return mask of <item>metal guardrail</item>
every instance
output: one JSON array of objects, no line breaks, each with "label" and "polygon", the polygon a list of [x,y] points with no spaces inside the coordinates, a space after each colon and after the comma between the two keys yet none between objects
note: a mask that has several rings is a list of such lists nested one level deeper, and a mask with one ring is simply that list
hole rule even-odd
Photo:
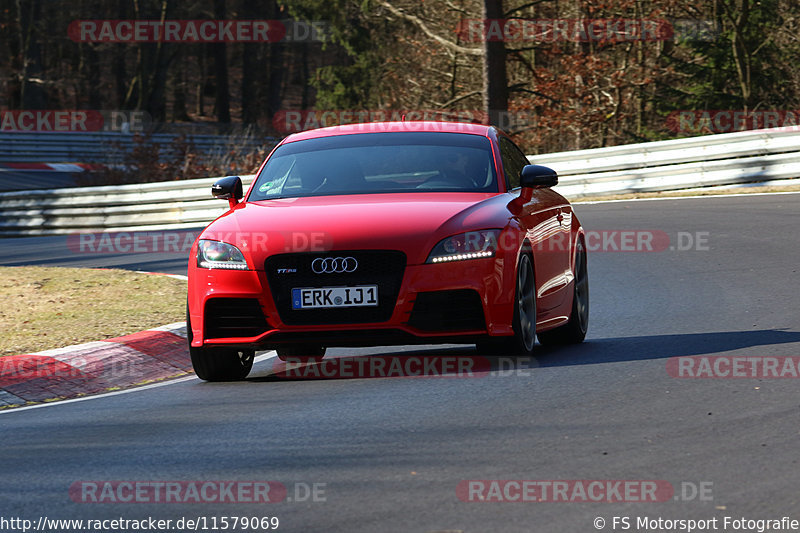
[{"label": "metal guardrail", "polygon": [[[210,187],[218,178],[201,179],[126,185],[31,191],[19,191],[0,194],[0,236],[51,235],[93,231],[145,231],[169,228],[186,228],[203,226],[227,210],[227,203],[210,197]],[[241,176],[246,187],[253,181],[254,175]]]},{"label": "metal guardrail", "polygon": [[555,189],[573,199],[616,193],[663,191],[710,186],[726,185],[800,177],[800,131],[796,127],[766,130],[748,131],[594,149],[530,156],[531,162],[552,167],[559,175],[559,184]]},{"label": "metal guardrail", "polygon": [[[124,155],[136,146],[136,135],[131,133],[106,132],[0,132],[0,162],[41,162],[50,163],[71,162],[105,164],[123,164]],[[186,134],[184,139],[194,145],[195,151],[209,155],[234,151],[238,153],[247,153],[265,146],[270,147],[278,142],[273,138],[259,138],[251,136],[228,136],[201,134]],[[172,155],[174,148],[173,143],[180,135],[168,133],[155,133],[146,138],[149,144],[158,146],[160,153],[165,156]]]},{"label": "metal guardrail", "polygon": [[[800,177],[800,133],[788,128],[723,134],[589,150],[530,156],[531,162],[550,166],[560,173],[558,191],[572,199],[615,193],[672,190]],[[210,198],[210,186],[217,178],[128,185],[0,193],[0,236],[63,234],[90,231],[124,231],[200,227],[225,211],[228,203]],[[245,175],[242,180],[248,185],[254,177]]]}]

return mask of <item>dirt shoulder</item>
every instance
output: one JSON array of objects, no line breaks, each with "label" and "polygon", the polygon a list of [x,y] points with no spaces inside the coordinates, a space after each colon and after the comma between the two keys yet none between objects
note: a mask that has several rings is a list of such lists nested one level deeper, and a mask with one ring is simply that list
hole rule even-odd
[{"label": "dirt shoulder", "polygon": [[4,282],[0,288],[0,331],[0,355],[17,355],[121,336],[184,320],[187,289],[186,281],[164,276],[111,269],[107,270],[78,268],[38,267],[0,267]]}]

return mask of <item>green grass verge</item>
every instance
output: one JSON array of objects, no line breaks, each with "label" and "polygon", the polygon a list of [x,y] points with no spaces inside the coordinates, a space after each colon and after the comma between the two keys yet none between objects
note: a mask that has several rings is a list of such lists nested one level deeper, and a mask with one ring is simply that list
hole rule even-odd
[{"label": "green grass verge", "polygon": [[187,285],[185,281],[163,276],[151,275],[119,270],[102,270],[75,268],[26,267],[0,267],[4,282],[0,288],[0,332],[0,356],[23,354],[120,336],[184,320]]}]

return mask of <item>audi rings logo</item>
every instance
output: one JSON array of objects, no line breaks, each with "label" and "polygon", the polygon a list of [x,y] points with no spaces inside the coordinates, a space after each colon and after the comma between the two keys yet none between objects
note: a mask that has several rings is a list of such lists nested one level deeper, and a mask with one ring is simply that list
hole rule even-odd
[{"label": "audi rings logo", "polygon": [[352,257],[332,257],[328,258],[316,258],[312,263],[312,271],[318,274],[328,273],[326,274],[341,273],[352,273],[357,269],[358,263],[356,259]]}]

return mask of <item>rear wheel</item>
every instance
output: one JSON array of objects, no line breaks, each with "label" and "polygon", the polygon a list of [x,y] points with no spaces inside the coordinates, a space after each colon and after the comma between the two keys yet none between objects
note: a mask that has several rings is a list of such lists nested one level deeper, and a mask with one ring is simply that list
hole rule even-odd
[{"label": "rear wheel", "polygon": [[536,335],[536,293],[532,260],[530,255],[525,250],[520,257],[517,272],[514,305],[514,312],[512,326],[514,333],[511,337],[499,338],[490,338],[477,344],[478,351],[488,355],[533,355]]},{"label": "rear wheel", "polygon": [[573,302],[569,321],[564,325],[549,331],[541,332],[537,335],[542,345],[553,345],[576,344],[584,340],[588,328],[589,308],[589,293],[586,249],[584,243],[579,240],[577,244],[575,268],[575,272]]},{"label": "rear wheel", "polygon": [[194,371],[199,378],[208,381],[240,381],[247,377],[251,370],[253,365],[255,354],[255,350],[243,350],[235,348],[221,348],[191,347],[193,337],[187,304],[187,334],[190,355]]},{"label": "rear wheel", "polygon": [[326,353],[326,348],[321,346],[313,345],[296,345],[292,346],[289,346],[277,348],[276,351],[279,359],[283,361],[291,360],[295,362],[309,363],[321,361]]}]

